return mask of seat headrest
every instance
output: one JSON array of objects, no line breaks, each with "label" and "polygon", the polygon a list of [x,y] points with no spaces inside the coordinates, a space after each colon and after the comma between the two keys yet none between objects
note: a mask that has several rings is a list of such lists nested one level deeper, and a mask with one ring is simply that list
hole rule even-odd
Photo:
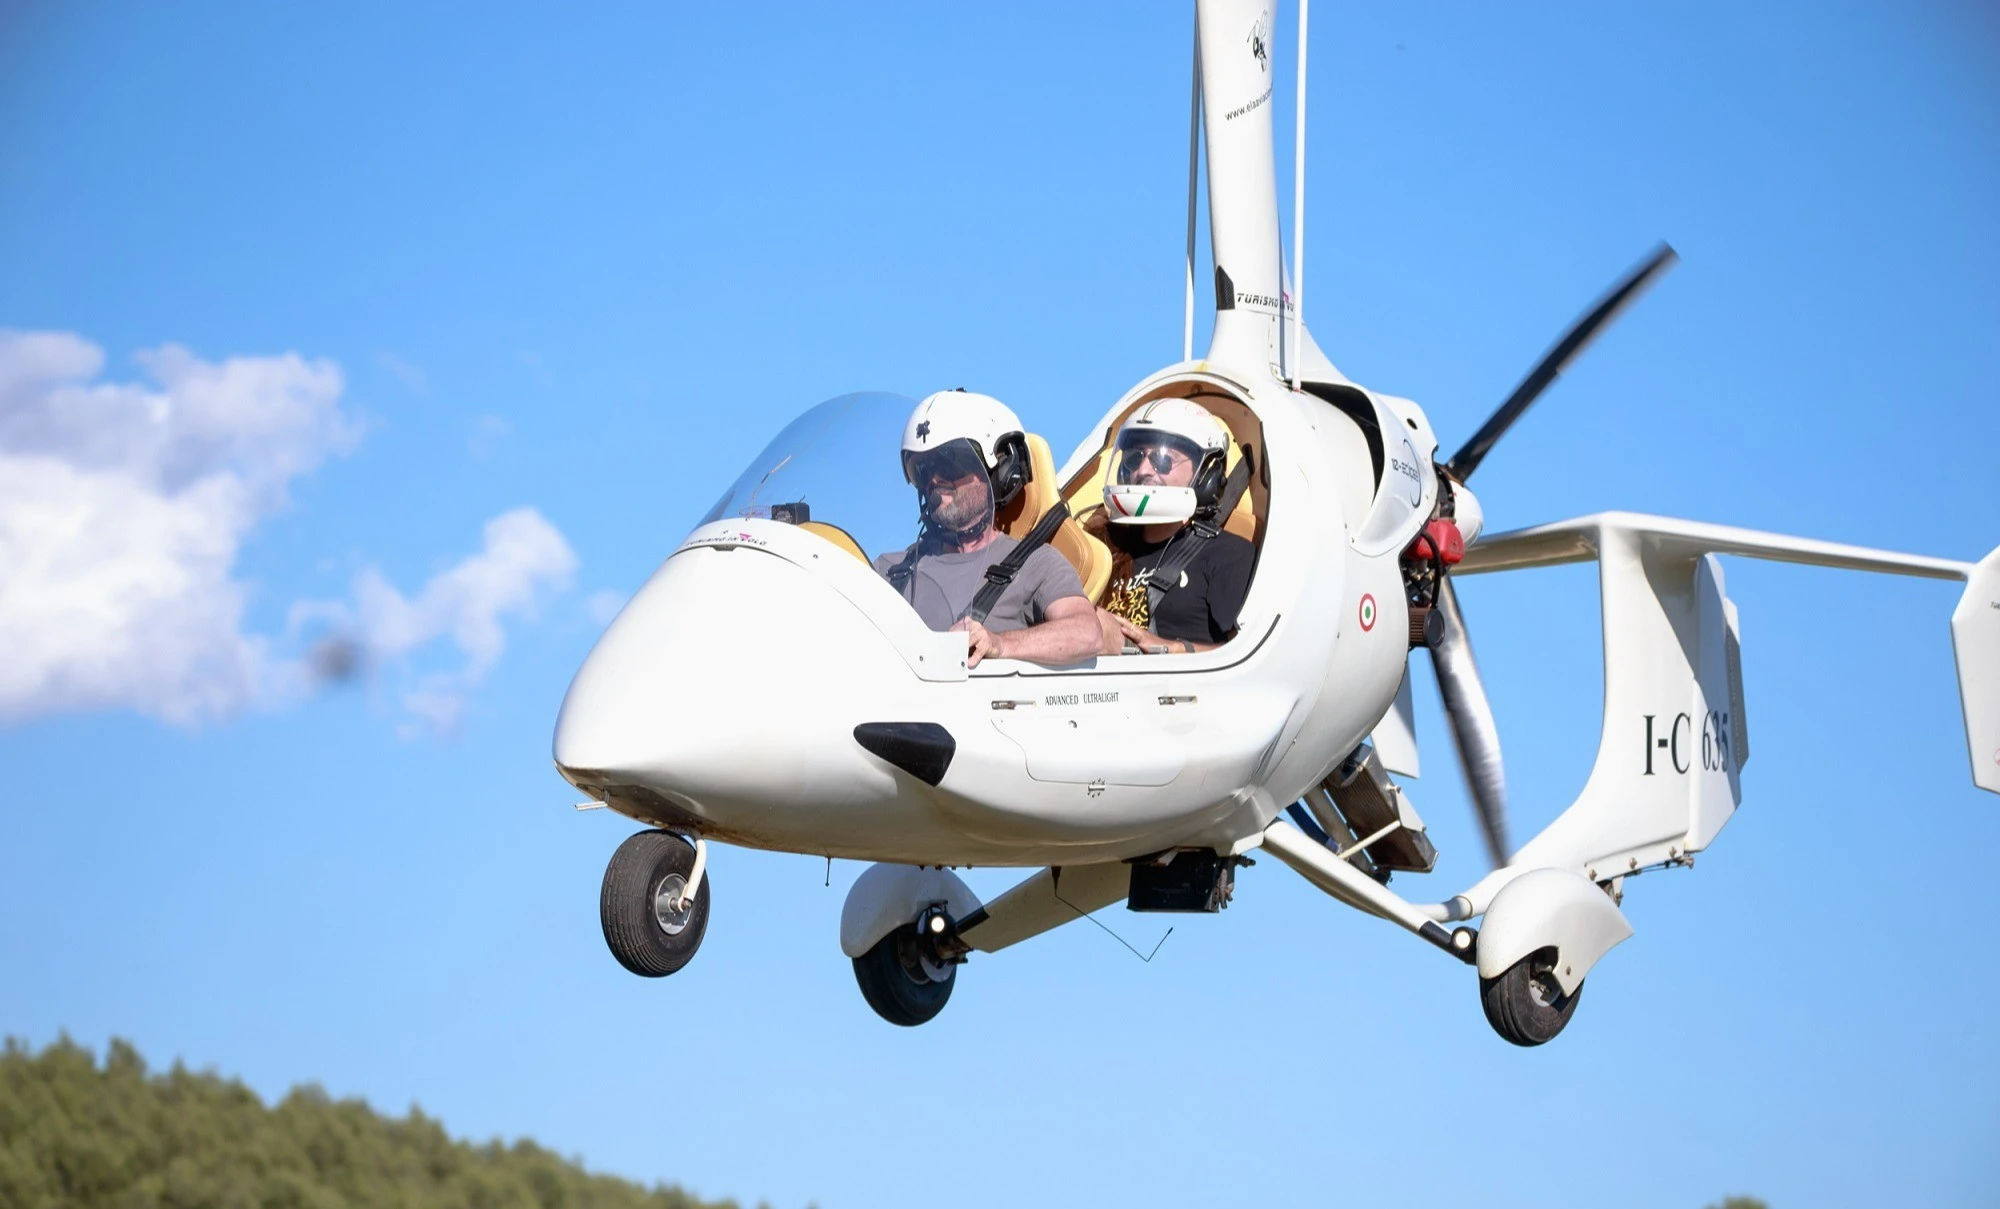
[{"label": "seat headrest", "polygon": [[1051,450],[1046,441],[1038,435],[1027,432],[1025,439],[1030,459],[1030,478],[1020,493],[996,517],[996,528],[1011,537],[1024,538],[1034,527],[1045,513],[1062,498]]}]

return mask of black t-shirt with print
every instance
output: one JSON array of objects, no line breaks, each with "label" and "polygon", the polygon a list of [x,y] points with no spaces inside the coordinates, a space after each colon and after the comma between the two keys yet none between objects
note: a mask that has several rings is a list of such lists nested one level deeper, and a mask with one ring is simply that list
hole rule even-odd
[{"label": "black t-shirt with print", "polygon": [[1185,526],[1166,542],[1148,543],[1126,526],[1111,526],[1113,540],[1133,558],[1132,574],[1109,585],[1104,608],[1168,640],[1224,643],[1234,633],[1254,564],[1254,547],[1246,539],[1224,531],[1208,542],[1184,570],[1182,582],[1164,594],[1157,617],[1150,614],[1146,589],[1153,572],[1178,541],[1185,540],[1190,531]]}]

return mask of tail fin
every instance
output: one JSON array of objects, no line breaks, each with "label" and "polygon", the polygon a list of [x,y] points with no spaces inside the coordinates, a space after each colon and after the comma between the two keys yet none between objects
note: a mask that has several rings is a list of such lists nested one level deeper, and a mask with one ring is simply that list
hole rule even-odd
[{"label": "tail fin", "polygon": [[2000,793],[2000,549],[1996,549],[1972,569],[1966,591],[1953,615],[1952,629],[1966,733],[1975,784],[1988,791]]},{"label": "tail fin", "polygon": [[1594,769],[1578,801],[1508,862],[1516,867],[1581,867],[1595,880],[1702,851],[1740,804],[1740,773],[1749,745],[1740,674],[1740,639],[1735,607],[1726,598],[1721,567],[1714,555],[1663,551],[1630,529],[1608,528],[1599,534],[1605,663],[1604,723]]},{"label": "tail fin", "polygon": [[1477,902],[1521,869],[1555,866],[1582,870],[1596,880],[1701,851],[1711,842],[1740,802],[1739,772],[1748,756],[1736,609],[1725,596],[1718,553],[1970,582],[1952,621],[1962,700],[1977,785],[2000,793],[2000,550],[1976,565],[1659,517],[1610,513],[1484,538],[1468,552],[1459,574],[1582,561],[1595,557],[1600,562],[1605,666],[1604,723],[1596,763],[1579,799],[1469,895]]}]

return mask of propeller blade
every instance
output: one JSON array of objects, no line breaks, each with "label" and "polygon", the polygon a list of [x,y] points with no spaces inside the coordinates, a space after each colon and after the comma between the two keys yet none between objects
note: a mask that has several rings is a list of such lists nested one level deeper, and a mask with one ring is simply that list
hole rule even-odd
[{"label": "propeller blade", "polygon": [[1644,287],[1678,260],[1676,252],[1664,243],[1580,318],[1506,400],[1451,459],[1446,468],[1458,481],[1465,482],[1498,440],[1610,320],[1629,304]]},{"label": "propeller blade", "polygon": [[1495,721],[1476,668],[1467,630],[1449,577],[1439,582],[1436,615],[1442,623],[1437,640],[1431,647],[1431,659],[1457,750],[1493,866],[1502,867],[1512,851],[1508,840],[1505,781]]}]

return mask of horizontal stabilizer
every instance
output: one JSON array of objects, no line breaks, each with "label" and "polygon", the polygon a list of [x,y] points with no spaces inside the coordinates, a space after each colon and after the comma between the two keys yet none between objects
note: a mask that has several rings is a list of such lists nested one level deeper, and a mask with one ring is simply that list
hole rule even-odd
[{"label": "horizontal stabilizer", "polygon": [[1950,580],[1965,581],[1973,570],[1973,564],[1693,521],[1633,513],[1609,512],[1479,538],[1453,572],[1459,575],[1596,560],[1604,531],[1636,534],[1647,553],[1693,558],[1709,553],[1739,555],[1777,561]]}]

